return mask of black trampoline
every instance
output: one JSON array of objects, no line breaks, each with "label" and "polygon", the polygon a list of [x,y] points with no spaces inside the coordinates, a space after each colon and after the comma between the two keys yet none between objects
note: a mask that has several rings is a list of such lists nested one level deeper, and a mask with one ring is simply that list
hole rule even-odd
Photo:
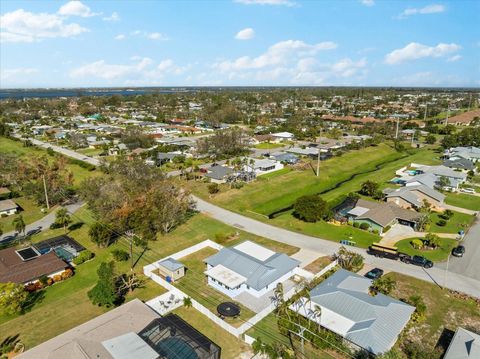
[{"label": "black trampoline", "polygon": [[240,313],[240,308],[237,304],[230,302],[223,302],[217,306],[217,310],[218,314],[222,317],[237,317]]}]

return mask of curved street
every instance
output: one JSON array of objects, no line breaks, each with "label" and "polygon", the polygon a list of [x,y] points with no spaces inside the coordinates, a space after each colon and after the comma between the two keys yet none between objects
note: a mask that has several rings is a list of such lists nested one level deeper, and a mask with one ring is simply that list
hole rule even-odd
[{"label": "curved street", "polygon": [[[316,253],[320,256],[325,255],[330,255],[337,251],[341,245],[338,243],[310,236],[276,227],[230,211],[214,205],[195,196],[192,196],[197,203],[197,209],[217,220],[229,225],[251,233],[294,246],[298,247],[302,250]],[[427,270],[417,266],[407,264],[397,261],[387,259],[377,258],[367,254],[365,249],[354,247],[349,247],[349,249],[363,255],[367,264],[387,270],[415,277],[423,280],[477,297],[480,297],[480,280],[468,277],[462,274],[451,272],[437,266]],[[480,229],[478,222],[475,228]]]}]

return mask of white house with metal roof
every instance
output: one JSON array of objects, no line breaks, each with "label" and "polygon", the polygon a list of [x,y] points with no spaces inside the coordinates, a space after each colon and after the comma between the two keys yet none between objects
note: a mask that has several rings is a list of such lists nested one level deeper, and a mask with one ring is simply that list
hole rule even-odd
[{"label": "white house with metal roof", "polygon": [[293,304],[289,308],[317,323],[323,327],[341,336],[354,345],[374,354],[384,353],[390,350],[397,340],[399,335],[408,322],[415,308],[407,304],[382,294],[370,295],[369,291],[372,281],[355,273],[340,269],[310,291],[310,300],[304,297]]},{"label": "white house with metal roof", "polygon": [[266,159],[246,158],[246,164],[244,167],[244,171],[249,172],[255,172],[256,176],[260,176],[265,174],[279,170],[284,168],[284,164],[279,161],[270,159]]},{"label": "white house with metal roof", "polygon": [[275,288],[276,284],[286,281],[294,275],[294,270],[301,264],[298,260],[291,258],[283,253],[278,253],[250,241],[245,241],[233,247],[224,247],[218,253],[205,259],[207,266],[205,273],[208,279],[208,284],[223,293],[230,297],[235,297],[241,293],[246,292],[258,298]]},{"label": "white house with metal roof", "polygon": [[469,359],[480,358],[480,335],[465,329],[459,327],[456,331],[454,336],[443,358],[446,359]]}]

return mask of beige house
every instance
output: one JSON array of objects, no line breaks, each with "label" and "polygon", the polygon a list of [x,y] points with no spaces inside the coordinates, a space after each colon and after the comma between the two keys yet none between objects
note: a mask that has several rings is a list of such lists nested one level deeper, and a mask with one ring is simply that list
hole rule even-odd
[{"label": "beige house", "polygon": [[160,274],[166,278],[168,277],[172,279],[172,281],[175,281],[181,278],[185,275],[185,267],[183,264],[176,260],[172,258],[167,258],[158,263],[158,269]]},{"label": "beige house", "polygon": [[13,201],[9,199],[5,199],[7,200],[0,200],[0,215],[3,216],[8,216],[13,215],[17,213],[18,205]]},{"label": "beige house", "polygon": [[445,195],[425,185],[417,185],[415,186],[410,186],[402,187],[396,190],[387,189],[384,193],[386,194],[386,201],[389,203],[393,203],[405,209],[416,209],[421,208],[426,201],[434,210],[443,210],[443,206]]}]

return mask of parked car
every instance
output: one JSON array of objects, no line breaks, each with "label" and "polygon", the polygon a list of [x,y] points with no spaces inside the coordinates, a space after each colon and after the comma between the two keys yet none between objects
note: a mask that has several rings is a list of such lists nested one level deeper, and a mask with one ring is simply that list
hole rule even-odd
[{"label": "parked car", "polygon": [[465,193],[474,194],[475,194],[475,190],[472,188],[461,188],[460,191]]},{"label": "parked car", "polygon": [[37,228],[27,231],[26,234],[27,237],[30,236],[37,234],[41,232],[41,227],[37,227]]},{"label": "parked car", "polygon": [[429,260],[422,256],[415,255],[413,256],[406,256],[403,258],[402,259],[404,262],[423,267],[424,268],[432,268],[433,266],[433,262]]},{"label": "parked car", "polygon": [[5,243],[7,243],[11,241],[15,240],[15,236],[9,235],[10,236],[5,236],[0,242]]},{"label": "parked car", "polygon": [[369,271],[369,272],[365,274],[365,277],[370,279],[375,280],[381,277],[384,273],[385,272],[381,269],[379,268],[375,268]]},{"label": "parked car", "polygon": [[452,249],[452,255],[456,257],[463,257],[465,253],[465,247],[462,245],[460,245]]}]

